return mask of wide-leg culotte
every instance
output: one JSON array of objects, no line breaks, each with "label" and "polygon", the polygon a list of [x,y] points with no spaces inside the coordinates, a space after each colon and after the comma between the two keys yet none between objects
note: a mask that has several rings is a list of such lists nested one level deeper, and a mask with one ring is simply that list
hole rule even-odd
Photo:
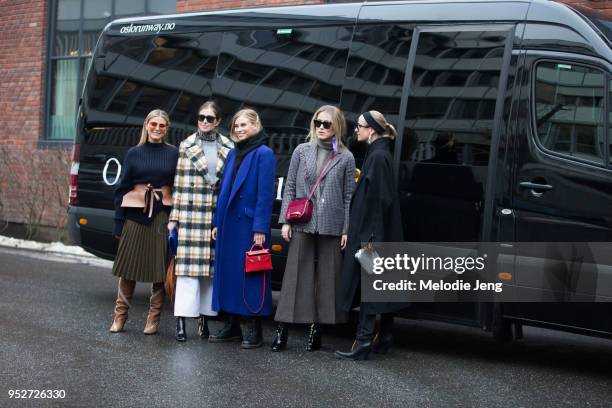
[{"label": "wide-leg culotte", "polygon": [[218,313],[212,310],[212,295],[213,285],[212,278],[203,276],[199,277],[183,276],[176,276],[176,290],[174,306],[174,315],[178,317],[197,317],[201,315],[212,316],[217,316]]},{"label": "wide-leg culotte", "polygon": [[290,244],[283,280],[281,292],[275,317],[275,321],[290,323],[314,323],[333,324],[346,322],[346,313],[336,307],[342,262],[342,253],[340,247],[340,237],[314,234],[293,231],[292,240]]}]

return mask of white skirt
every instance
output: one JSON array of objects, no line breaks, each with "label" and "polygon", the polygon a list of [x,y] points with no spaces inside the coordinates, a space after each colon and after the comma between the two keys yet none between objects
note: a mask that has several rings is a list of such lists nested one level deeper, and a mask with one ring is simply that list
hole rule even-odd
[{"label": "white skirt", "polygon": [[213,316],[217,316],[217,312],[212,310],[212,299],[213,283],[211,277],[202,277],[176,276],[176,289],[174,305],[174,315],[177,317],[199,317],[200,315]]}]

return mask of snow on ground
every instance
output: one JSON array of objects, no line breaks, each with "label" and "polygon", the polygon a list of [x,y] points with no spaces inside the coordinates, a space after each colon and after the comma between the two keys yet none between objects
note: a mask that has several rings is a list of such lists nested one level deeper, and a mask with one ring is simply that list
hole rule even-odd
[{"label": "snow on ground", "polygon": [[45,259],[61,262],[82,263],[103,267],[112,267],[112,261],[106,260],[95,256],[87,252],[80,247],[71,245],[65,245],[60,242],[46,243],[24,240],[0,235],[0,247],[16,249],[25,256],[40,258],[43,254]]}]

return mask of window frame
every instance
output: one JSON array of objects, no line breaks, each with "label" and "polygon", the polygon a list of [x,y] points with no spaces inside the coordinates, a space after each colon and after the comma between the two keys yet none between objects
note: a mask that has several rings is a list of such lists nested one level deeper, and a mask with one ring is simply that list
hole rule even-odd
[{"label": "window frame", "polygon": [[[91,58],[94,52],[87,55],[83,53],[85,0],[79,0],[80,4],[78,40],[78,48],[76,56],[65,55],[59,56],[54,55],[54,48],[57,23],[57,12],[59,0],[50,0],[47,4],[47,24],[45,53],[43,75],[44,73],[44,105],[42,109],[42,134],[39,138],[38,143],[39,148],[57,147],[66,148],[74,143],[74,138],[70,139],[55,139],[51,137],[52,128],[51,123],[51,108],[55,90],[53,78],[53,68],[55,61],[62,60],[76,60],[78,64],[76,95],[75,120],[82,97],[84,82],[88,65],[87,60]],[[111,0],[111,15],[108,17],[109,21],[120,18],[140,16],[163,15],[150,11],[150,0],[145,0],[145,7],[144,14],[120,15],[116,15],[116,5],[119,0]],[[74,135],[76,138],[76,126]]]},{"label": "window frame", "polygon": [[[532,62],[530,91],[531,99],[530,105],[531,113],[531,138],[536,147],[544,153],[558,159],[569,161],[575,164],[590,166],[601,169],[612,169],[612,164],[610,161],[610,144],[612,141],[608,131],[612,125],[609,119],[611,105],[612,103],[610,95],[610,81],[612,81],[612,75],[610,70],[607,70],[604,64],[600,63],[596,59],[590,60],[579,58],[574,55],[560,55],[540,58]],[[542,144],[538,133],[537,120],[536,94],[537,72],[538,66],[543,63],[577,65],[598,71],[602,74],[604,83],[603,90],[604,93],[602,111],[603,110],[603,151],[602,164],[597,162],[566,154],[547,148]]]}]

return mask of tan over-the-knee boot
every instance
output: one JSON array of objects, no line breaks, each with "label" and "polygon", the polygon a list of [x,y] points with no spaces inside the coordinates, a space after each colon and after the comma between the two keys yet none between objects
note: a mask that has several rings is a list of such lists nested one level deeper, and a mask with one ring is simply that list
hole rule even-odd
[{"label": "tan over-the-knee boot", "polygon": [[151,292],[148,316],[145,328],[143,333],[148,335],[157,334],[161,311],[163,305],[164,295],[164,283],[162,282],[152,284]]},{"label": "tan over-the-knee boot", "polygon": [[128,316],[128,312],[134,292],[136,283],[135,281],[122,278],[119,278],[118,287],[118,291],[114,314],[114,320],[109,332],[117,333],[123,331],[124,326]]}]

